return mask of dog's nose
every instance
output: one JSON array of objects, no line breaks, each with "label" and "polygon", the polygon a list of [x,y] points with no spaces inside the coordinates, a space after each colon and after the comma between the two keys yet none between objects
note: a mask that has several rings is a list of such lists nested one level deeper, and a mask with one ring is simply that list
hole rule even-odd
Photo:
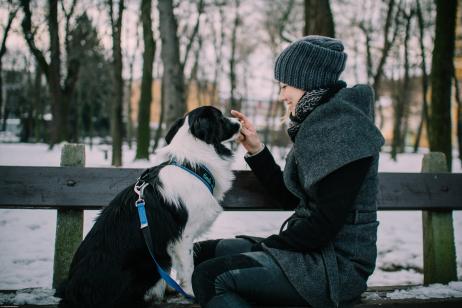
[{"label": "dog's nose", "polygon": [[228,119],[231,123],[236,124],[240,125],[239,126],[240,129],[242,127],[242,123],[236,118],[232,117],[228,117]]}]

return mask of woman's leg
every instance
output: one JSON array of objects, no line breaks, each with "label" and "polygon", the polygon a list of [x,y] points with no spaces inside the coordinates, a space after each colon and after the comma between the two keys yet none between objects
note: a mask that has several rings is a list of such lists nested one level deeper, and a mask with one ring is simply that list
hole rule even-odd
[{"label": "woman's leg", "polygon": [[207,260],[217,257],[235,254],[246,252],[250,252],[253,242],[249,240],[241,238],[236,238],[232,239],[228,239],[208,240],[196,243],[194,243],[194,267]]},{"label": "woman's leg", "polygon": [[253,243],[244,239],[231,239],[229,240],[207,241],[198,247],[198,264],[193,274],[192,284],[196,299],[202,307],[213,308],[230,307],[234,308],[243,307],[251,307],[250,303],[266,304],[297,305],[309,306],[292,286],[274,260],[265,252],[249,252]]}]

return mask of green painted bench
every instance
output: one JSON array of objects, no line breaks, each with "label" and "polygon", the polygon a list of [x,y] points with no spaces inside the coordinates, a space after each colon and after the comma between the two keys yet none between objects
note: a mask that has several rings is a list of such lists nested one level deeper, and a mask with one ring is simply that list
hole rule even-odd
[{"label": "green painted bench", "polygon": [[[75,250],[83,237],[83,210],[97,210],[107,205],[114,195],[134,181],[141,173],[142,169],[108,168],[85,168],[84,145],[67,144],[63,148],[60,167],[36,167],[0,166],[0,208],[27,209],[54,209],[58,211],[56,231],[53,286],[63,280]],[[406,210],[415,210],[423,212],[422,217],[424,240],[423,246],[424,262],[424,284],[441,283],[457,280],[452,211],[462,209],[462,174],[447,173],[445,157],[440,153],[428,153],[424,158],[422,165],[422,173],[379,173],[380,184],[378,198],[378,209],[395,211]],[[250,171],[235,171],[236,179],[232,188],[227,194],[223,203],[224,209],[233,211],[260,210],[277,210],[277,204],[265,193],[264,189]],[[373,287],[363,294],[363,299],[355,307],[436,307],[462,307],[462,298],[392,300],[386,295],[397,289],[409,288],[409,285],[395,287]],[[166,303],[158,307],[199,307],[195,305]],[[30,305],[16,306],[12,304],[0,303],[0,307],[38,307]],[[17,290],[5,290],[1,293],[11,294]],[[41,307],[56,307],[50,305]]]}]

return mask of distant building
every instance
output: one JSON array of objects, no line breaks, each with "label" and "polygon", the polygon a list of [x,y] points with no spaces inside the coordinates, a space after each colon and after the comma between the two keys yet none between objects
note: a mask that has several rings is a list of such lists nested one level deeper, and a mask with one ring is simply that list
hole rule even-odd
[{"label": "distant building", "polygon": [[456,72],[456,76],[458,80],[462,80],[462,23],[461,25],[462,17],[462,0],[459,0],[458,5],[456,21],[456,33],[455,50],[455,54],[454,63]]}]

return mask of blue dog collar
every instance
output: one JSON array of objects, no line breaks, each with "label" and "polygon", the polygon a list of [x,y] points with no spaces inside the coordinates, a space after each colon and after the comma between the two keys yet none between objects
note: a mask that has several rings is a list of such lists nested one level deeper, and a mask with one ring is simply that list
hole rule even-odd
[{"label": "blue dog collar", "polygon": [[196,166],[198,167],[194,168],[188,164],[181,164],[177,162],[173,159],[169,164],[174,165],[188,172],[193,175],[204,183],[212,194],[215,186],[215,182],[214,178],[208,168],[201,164],[200,164]]}]

